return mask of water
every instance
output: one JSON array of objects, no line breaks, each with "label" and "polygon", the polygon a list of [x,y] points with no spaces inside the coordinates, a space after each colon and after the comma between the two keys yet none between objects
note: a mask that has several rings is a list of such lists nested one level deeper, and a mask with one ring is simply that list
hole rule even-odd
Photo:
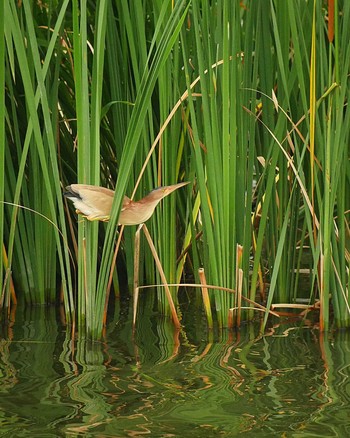
[{"label": "water", "polygon": [[350,436],[350,333],[342,332],[323,337],[312,325],[300,327],[285,321],[271,328],[264,337],[258,337],[258,327],[248,326],[238,332],[208,333],[204,321],[199,314],[184,320],[184,331],[176,334],[169,321],[165,321],[157,316],[139,315],[138,328],[133,338],[128,306],[117,311],[109,323],[105,343],[75,342],[59,321],[55,309],[41,309],[17,310],[15,325],[4,328],[0,344],[0,436],[9,437],[200,437],[346,437]]}]

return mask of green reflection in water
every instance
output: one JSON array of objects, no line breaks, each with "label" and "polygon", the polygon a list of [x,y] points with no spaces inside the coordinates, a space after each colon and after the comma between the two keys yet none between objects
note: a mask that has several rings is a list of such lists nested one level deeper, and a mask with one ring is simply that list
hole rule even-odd
[{"label": "green reflection in water", "polygon": [[20,314],[18,310],[16,326],[8,329],[0,341],[0,436],[71,437],[82,436],[115,437],[148,435],[154,437],[244,436],[251,437],[284,436],[288,437],[329,436],[350,436],[348,413],[350,394],[349,372],[350,354],[349,333],[342,332],[326,337],[320,336],[317,330],[309,327],[298,328],[287,324],[274,327],[263,337],[257,337],[259,327],[250,325],[239,332],[207,333],[201,315],[194,315],[190,321],[185,321],[182,333],[175,332],[170,321],[140,313],[137,329],[133,337],[128,307],[123,307],[114,317],[108,328],[105,343],[91,343],[86,340],[74,341],[60,324],[54,309],[36,308],[23,312],[23,323],[19,325]]}]

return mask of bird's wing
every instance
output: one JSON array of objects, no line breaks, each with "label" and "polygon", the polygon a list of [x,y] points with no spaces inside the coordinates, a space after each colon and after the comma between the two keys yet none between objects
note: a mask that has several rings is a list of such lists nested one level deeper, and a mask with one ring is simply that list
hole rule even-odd
[{"label": "bird's wing", "polygon": [[101,216],[108,216],[110,213],[113,201],[114,191],[103,187],[81,184],[73,184],[65,188],[68,192],[64,195],[71,199],[77,209],[87,216],[96,215],[96,217]]},{"label": "bird's wing", "polygon": [[96,196],[102,196],[103,198],[108,197],[112,197],[113,199],[114,194],[113,190],[103,187],[85,184],[72,184],[66,187],[67,192],[63,194],[68,197],[74,197],[84,199]]}]

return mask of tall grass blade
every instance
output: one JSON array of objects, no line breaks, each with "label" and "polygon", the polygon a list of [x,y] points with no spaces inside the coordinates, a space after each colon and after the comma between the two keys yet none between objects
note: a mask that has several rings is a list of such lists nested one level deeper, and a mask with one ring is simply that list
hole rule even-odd
[{"label": "tall grass blade", "polygon": [[[3,295],[3,273],[7,269],[4,256],[6,255],[6,251],[4,239],[4,207],[3,200],[4,202],[5,162],[5,115],[6,117],[5,108],[5,36],[4,9],[5,11],[4,2],[0,6],[0,146],[0,171],[0,243],[1,247],[0,252],[0,293],[2,297]],[[1,302],[8,301],[3,299],[2,298]],[[1,310],[2,305],[0,307]]]}]

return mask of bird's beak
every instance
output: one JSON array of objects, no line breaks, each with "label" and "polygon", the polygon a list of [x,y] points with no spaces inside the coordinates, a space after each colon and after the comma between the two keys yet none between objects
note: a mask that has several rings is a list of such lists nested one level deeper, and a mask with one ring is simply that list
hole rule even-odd
[{"label": "bird's beak", "polygon": [[168,195],[177,189],[184,186],[189,184],[191,182],[183,182],[176,184],[167,186],[163,186],[162,189],[163,189],[165,194]]}]

